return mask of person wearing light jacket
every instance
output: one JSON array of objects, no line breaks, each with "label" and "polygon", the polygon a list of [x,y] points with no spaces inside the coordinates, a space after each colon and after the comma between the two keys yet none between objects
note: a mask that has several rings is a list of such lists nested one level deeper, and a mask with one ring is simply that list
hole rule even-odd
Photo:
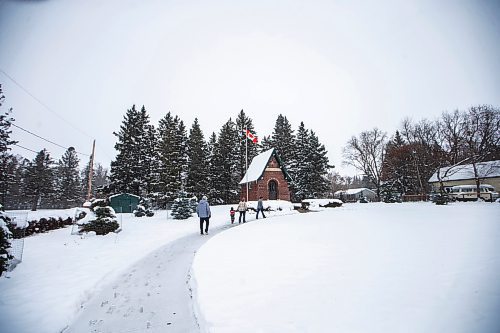
[{"label": "person wearing light jacket", "polygon": [[200,232],[202,236],[204,234],[203,231],[204,222],[206,222],[206,225],[204,230],[205,234],[208,234],[209,222],[211,215],[210,207],[206,196],[203,196],[201,200],[199,202],[197,208],[197,214],[200,219]]},{"label": "person wearing light jacket", "polygon": [[245,223],[246,222],[245,217],[247,209],[247,204],[245,201],[245,199],[241,199],[241,200],[238,205],[237,209],[239,213],[239,222],[240,224],[243,216],[243,223]]}]

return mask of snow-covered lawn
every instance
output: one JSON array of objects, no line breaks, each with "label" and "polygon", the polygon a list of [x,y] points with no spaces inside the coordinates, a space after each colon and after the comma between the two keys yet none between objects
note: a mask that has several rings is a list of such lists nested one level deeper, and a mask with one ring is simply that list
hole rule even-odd
[{"label": "snow-covered lawn", "polygon": [[[74,319],[82,304],[101,291],[103,287],[114,281],[134,263],[164,245],[189,234],[199,234],[199,223],[196,217],[181,221],[172,220],[166,211],[158,211],[154,216],[137,218],[130,214],[118,214],[118,219],[122,224],[122,231],[117,234],[112,233],[105,236],[85,236],[71,235],[71,227],[32,236],[25,238],[23,261],[11,272],[0,278],[0,333],[54,333],[59,332]],[[229,212],[230,206],[217,206],[212,208],[211,228],[230,223]],[[70,210],[43,210],[29,213],[29,218],[72,215]],[[286,202],[278,203],[270,203],[275,209],[279,206],[286,207]],[[270,215],[291,214],[290,210],[283,210]],[[15,215],[24,218],[27,212],[17,211]],[[255,214],[249,214],[249,221],[254,218]]]},{"label": "snow-covered lawn", "polygon": [[213,332],[411,332],[481,332],[500,333],[500,205],[493,203],[456,203],[441,207],[430,203],[415,203],[395,204],[372,203],[368,204],[348,204],[340,208],[329,209],[319,212],[266,219],[228,230],[213,237],[198,252],[193,263],[195,298],[202,331]]}]

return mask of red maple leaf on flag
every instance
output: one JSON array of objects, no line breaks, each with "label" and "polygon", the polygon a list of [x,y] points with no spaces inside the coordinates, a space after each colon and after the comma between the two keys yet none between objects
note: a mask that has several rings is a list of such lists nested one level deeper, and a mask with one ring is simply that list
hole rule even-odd
[{"label": "red maple leaf on flag", "polygon": [[254,135],[247,129],[244,133],[248,139],[250,139],[253,143],[257,143],[258,141],[258,140],[257,136]]}]

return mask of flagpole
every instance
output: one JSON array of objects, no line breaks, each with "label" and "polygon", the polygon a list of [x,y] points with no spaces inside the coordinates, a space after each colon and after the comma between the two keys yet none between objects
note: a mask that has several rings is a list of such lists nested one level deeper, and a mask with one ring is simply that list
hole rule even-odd
[{"label": "flagpole", "polygon": [[248,129],[246,125],[245,139],[246,153],[245,157],[246,156],[245,160],[246,164],[246,200],[248,203],[248,195],[249,191],[248,182],[248,139],[247,137]]}]

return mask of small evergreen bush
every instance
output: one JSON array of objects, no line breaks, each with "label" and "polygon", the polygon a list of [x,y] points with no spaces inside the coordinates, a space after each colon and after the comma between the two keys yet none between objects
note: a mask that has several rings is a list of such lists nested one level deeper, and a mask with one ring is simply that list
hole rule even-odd
[{"label": "small evergreen bush", "polygon": [[175,199],[173,204],[172,205],[172,217],[175,219],[186,219],[192,216],[192,211],[190,199],[186,197],[186,192],[182,191],[180,191],[177,198]]},{"label": "small evergreen bush", "polygon": [[94,212],[96,216],[96,220],[92,220],[85,224],[81,226],[80,232],[87,232],[94,231],[98,235],[105,235],[111,232],[115,231],[119,228],[119,224],[116,220],[116,216],[114,211],[112,207],[108,206],[107,200],[101,199],[94,199],[92,202],[91,208]]},{"label": "small evergreen bush", "polygon": [[[9,260],[14,259],[9,250],[11,246],[10,242],[11,233],[6,225],[10,222],[10,218],[2,211],[0,211],[0,276],[8,269],[9,265]],[[1,210],[1,204],[0,207]]]}]

